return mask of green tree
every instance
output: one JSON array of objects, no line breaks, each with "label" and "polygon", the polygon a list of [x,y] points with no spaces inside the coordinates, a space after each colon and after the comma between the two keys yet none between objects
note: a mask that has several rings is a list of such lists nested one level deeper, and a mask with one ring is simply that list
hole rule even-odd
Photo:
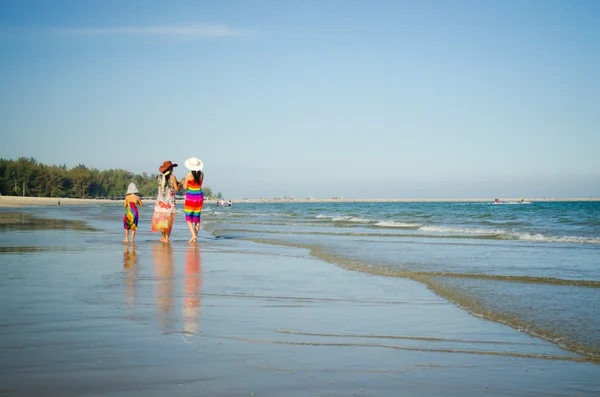
[{"label": "green tree", "polygon": [[[20,157],[16,160],[0,158],[0,194],[9,195],[22,195],[24,185],[26,194],[50,197],[59,197],[67,195],[75,197],[124,197],[128,185],[132,182],[136,184],[141,195],[148,197],[155,197],[157,190],[156,174],[135,174],[129,171],[120,169],[113,169],[101,171],[95,168],[89,169],[81,163],[69,170],[66,165],[50,166],[39,163],[33,158]],[[208,198],[214,196],[211,187],[203,186],[204,195]],[[222,198],[220,191],[218,196]]]},{"label": "green tree", "polygon": [[82,164],[78,164],[75,168],[71,170],[71,175],[73,183],[73,192],[76,197],[85,198],[92,181],[90,170],[86,166]]},{"label": "green tree", "polygon": [[203,187],[202,189],[204,197],[208,198],[212,198],[213,196],[213,192],[211,188],[207,186]]}]

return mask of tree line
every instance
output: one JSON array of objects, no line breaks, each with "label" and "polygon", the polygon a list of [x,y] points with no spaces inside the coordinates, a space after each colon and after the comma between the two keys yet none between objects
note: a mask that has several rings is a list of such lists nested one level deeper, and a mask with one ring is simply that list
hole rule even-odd
[{"label": "tree line", "polygon": [[[103,171],[80,164],[70,169],[63,165],[45,165],[32,158],[21,157],[16,160],[0,158],[0,194],[5,195],[45,197],[104,198],[110,199],[124,197],[129,183],[135,183],[141,195],[147,197],[154,197],[157,192],[156,174],[135,174],[129,171],[121,169],[112,169]],[[214,195],[212,189],[207,186],[203,186],[204,196],[209,199],[222,198],[221,191]]]}]

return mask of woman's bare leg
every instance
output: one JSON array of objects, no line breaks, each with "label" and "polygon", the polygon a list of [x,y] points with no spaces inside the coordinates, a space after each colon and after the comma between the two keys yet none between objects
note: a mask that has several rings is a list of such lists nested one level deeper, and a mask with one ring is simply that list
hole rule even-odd
[{"label": "woman's bare leg", "polygon": [[192,238],[188,241],[191,242],[195,242],[196,240],[197,234],[196,236],[195,228],[190,221],[186,221],[188,228],[192,236]]}]

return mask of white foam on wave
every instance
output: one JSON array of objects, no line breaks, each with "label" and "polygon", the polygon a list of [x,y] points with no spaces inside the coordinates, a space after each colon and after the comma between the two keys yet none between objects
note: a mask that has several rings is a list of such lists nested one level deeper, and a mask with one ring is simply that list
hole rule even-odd
[{"label": "white foam on wave", "polygon": [[340,216],[332,218],[333,223],[334,222],[346,222],[365,223],[369,223],[373,221],[369,219],[368,219],[351,216]]},{"label": "white foam on wave", "polygon": [[458,227],[436,226],[421,226],[418,230],[427,232],[444,233],[470,234],[481,235],[490,235],[507,234],[507,231],[503,229],[477,228]]},{"label": "white foam on wave", "polygon": [[287,217],[291,216],[289,214],[277,213],[249,213],[247,214],[240,214],[240,216],[245,216],[264,217]]},{"label": "white foam on wave", "polygon": [[373,225],[378,227],[397,228],[416,228],[421,226],[420,224],[416,224],[400,222],[388,221],[380,221],[376,223]]},{"label": "white foam on wave", "polygon": [[600,244],[600,238],[596,237],[574,236],[546,236],[540,233],[534,234],[523,232],[514,232],[503,229],[479,228],[468,228],[440,226],[424,226],[417,229],[421,231],[437,233],[468,234],[486,236],[496,236],[501,239],[510,240],[518,240],[536,242],[565,243],[584,244]]},{"label": "white foam on wave", "polygon": [[317,215],[316,218],[319,219],[331,219],[335,218],[333,216],[325,215]]},{"label": "white foam on wave", "polygon": [[521,240],[536,242],[549,242],[564,243],[587,244],[600,244],[600,238],[589,237],[567,236],[545,236],[542,234],[532,234],[524,233],[522,234],[513,234],[516,239]]}]

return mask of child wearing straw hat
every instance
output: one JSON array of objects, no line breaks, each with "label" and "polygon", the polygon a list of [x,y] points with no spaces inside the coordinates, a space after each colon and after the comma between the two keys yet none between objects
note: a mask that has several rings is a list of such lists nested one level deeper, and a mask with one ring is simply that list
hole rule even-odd
[{"label": "child wearing straw hat", "polygon": [[138,195],[137,197],[138,189],[134,183],[130,183],[127,190],[125,199],[124,204],[125,209],[126,207],[123,223],[125,231],[125,237],[124,242],[128,242],[129,232],[131,229],[131,242],[135,242],[134,241],[138,223],[138,210],[137,206],[143,207],[142,199]]}]

